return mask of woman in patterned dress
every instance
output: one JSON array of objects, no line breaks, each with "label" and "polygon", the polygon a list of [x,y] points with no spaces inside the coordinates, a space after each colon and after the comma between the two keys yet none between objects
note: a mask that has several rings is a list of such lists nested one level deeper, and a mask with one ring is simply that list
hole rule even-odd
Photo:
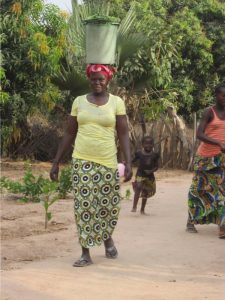
[{"label": "woman in patterned dress", "polygon": [[216,104],[205,111],[198,127],[197,136],[201,141],[201,143],[198,149],[194,164],[194,168],[195,174],[189,192],[188,198],[189,216],[187,224],[187,231],[193,233],[198,233],[194,225],[197,224],[208,224],[213,223],[219,225],[219,238],[225,238],[225,84],[220,84],[215,88]]},{"label": "woman in patterned dress", "polygon": [[126,164],[125,171],[125,181],[131,180],[132,175],[131,160],[129,142],[128,128],[125,107],[123,100],[119,97],[110,94],[107,90],[108,84],[114,74],[110,67],[102,65],[88,65],[87,70],[87,75],[89,79],[92,92],[86,95],[80,96],[75,99],[72,106],[71,114],[68,119],[68,125],[62,142],[56,154],[50,174],[51,180],[57,180],[58,176],[60,160],[65,152],[74,144],[73,158],[72,163],[72,177],[74,197],[74,212],[82,253],[80,259],[75,262],[72,266],[81,267],[92,264],[92,260],[90,254],[89,249],[104,242],[106,258],[116,258],[118,253],[113,241],[112,235],[117,222],[120,209],[119,179],[117,167],[117,155],[115,139],[115,131],[117,134],[120,145],[125,157]]}]

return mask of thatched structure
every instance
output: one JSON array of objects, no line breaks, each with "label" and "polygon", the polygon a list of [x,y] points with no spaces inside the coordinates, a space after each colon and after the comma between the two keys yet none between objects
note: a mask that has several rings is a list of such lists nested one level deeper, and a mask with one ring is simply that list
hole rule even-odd
[{"label": "thatched structure", "polygon": [[142,122],[137,122],[133,123],[132,121],[129,122],[130,132],[130,136],[132,147],[132,151],[133,153],[139,149],[140,149],[142,137],[145,135],[149,135],[153,137],[155,142],[155,151],[160,152],[160,163],[161,167],[167,168],[190,169],[191,167],[194,150],[193,149],[193,130],[187,128],[183,120],[178,116],[173,108],[169,107],[166,113],[161,115],[159,119],[153,122],[148,122],[143,125]]}]

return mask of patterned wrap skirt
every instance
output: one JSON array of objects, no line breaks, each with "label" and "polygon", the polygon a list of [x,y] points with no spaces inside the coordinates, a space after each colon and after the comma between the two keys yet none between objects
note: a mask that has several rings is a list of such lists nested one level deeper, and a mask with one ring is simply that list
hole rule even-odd
[{"label": "patterned wrap skirt", "polygon": [[141,184],[141,194],[140,194],[142,198],[148,198],[154,196],[156,192],[156,181],[154,176],[150,177],[136,176],[135,181],[133,185],[134,190],[134,192],[136,188],[136,184],[139,183]]},{"label": "patterned wrap skirt", "polygon": [[120,210],[120,193],[119,176],[118,171],[93,162],[77,159],[73,159],[72,164],[72,181],[74,197],[74,208],[75,220],[77,227],[80,245],[87,248],[97,245],[101,245],[101,243],[111,237],[117,223]]},{"label": "patterned wrap skirt", "polygon": [[221,226],[225,225],[225,154],[222,153],[218,155],[210,158],[200,156],[196,156],[194,164],[194,168],[195,174],[192,181],[188,196],[189,218],[192,224],[206,224],[213,223]]}]

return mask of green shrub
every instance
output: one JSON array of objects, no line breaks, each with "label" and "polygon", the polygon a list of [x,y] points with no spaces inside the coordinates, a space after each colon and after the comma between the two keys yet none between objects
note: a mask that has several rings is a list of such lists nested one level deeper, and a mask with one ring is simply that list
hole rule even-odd
[{"label": "green shrub", "polygon": [[6,189],[13,193],[18,194],[18,193],[22,193],[22,184],[20,182],[16,182],[12,181],[5,177],[2,177],[0,180],[0,186],[1,190],[4,189]]},{"label": "green shrub", "polygon": [[32,170],[31,164],[27,163],[25,163],[25,171],[23,179],[22,192],[23,193],[25,197],[23,198],[26,202],[29,201],[36,202],[40,202],[40,196],[42,192],[42,187],[45,182],[46,178],[45,180],[42,175],[37,176],[37,177],[33,175]]},{"label": "green shrub", "polygon": [[[16,194],[20,194],[24,195],[20,199],[20,201],[27,202],[31,201],[32,202],[39,202],[41,201],[40,197],[43,193],[43,187],[49,184],[50,180],[46,179],[41,175],[35,177],[32,172],[32,168],[30,163],[26,161],[25,166],[25,170],[24,175],[21,182],[10,180],[9,178],[3,177],[0,180],[0,186],[1,190],[5,189],[12,193]],[[53,185],[55,188],[54,192],[58,192],[58,198],[65,199],[68,193],[72,190],[71,170],[70,166],[61,170],[59,181]]]},{"label": "green shrub", "polygon": [[32,173],[31,165],[27,162],[25,164],[25,171],[24,176],[21,182],[10,180],[9,178],[3,177],[1,178],[0,183],[1,189],[5,189],[12,193],[17,194],[23,194],[23,195],[20,199],[21,201],[26,202],[30,201],[35,202],[40,202],[41,187],[45,179],[41,176],[35,177]]}]

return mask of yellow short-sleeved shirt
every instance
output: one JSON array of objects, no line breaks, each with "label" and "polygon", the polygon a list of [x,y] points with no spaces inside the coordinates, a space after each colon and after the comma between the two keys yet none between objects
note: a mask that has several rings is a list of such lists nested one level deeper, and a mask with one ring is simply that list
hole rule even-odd
[{"label": "yellow short-sleeved shirt", "polygon": [[75,142],[73,154],[72,157],[95,162],[110,168],[117,168],[117,150],[115,140],[115,135],[116,115],[125,115],[126,113],[124,102],[120,97],[109,94],[109,99],[107,103],[101,106],[98,106],[92,103],[87,100],[87,95],[80,96],[75,99],[72,106],[71,115],[77,117],[78,125],[78,131]]}]

